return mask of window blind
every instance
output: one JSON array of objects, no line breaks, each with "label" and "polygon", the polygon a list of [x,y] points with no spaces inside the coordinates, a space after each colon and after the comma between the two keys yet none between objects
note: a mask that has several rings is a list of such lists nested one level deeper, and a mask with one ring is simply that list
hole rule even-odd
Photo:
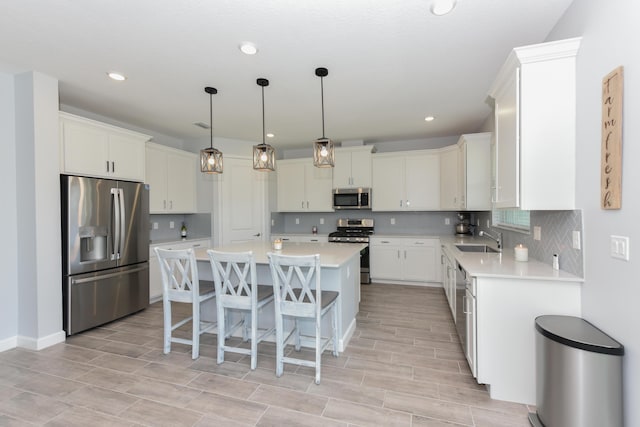
[{"label": "window blind", "polygon": [[530,211],[514,209],[494,209],[492,212],[492,222],[493,226],[507,229],[517,231],[529,233],[530,231]]}]

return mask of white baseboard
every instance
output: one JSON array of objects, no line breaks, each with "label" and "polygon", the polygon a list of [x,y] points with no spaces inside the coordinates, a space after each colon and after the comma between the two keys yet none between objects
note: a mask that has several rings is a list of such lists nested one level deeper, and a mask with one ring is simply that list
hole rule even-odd
[{"label": "white baseboard", "polygon": [[[391,285],[402,285],[424,287],[431,287],[442,288],[443,284],[440,282],[426,282],[404,281],[400,281],[384,279],[376,279],[372,278],[372,284]],[[366,284],[362,286],[367,286]]]},{"label": "white baseboard", "polygon": [[0,352],[1,352],[15,348],[17,345],[18,340],[17,336],[13,336],[0,341]]},{"label": "white baseboard", "polygon": [[66,339],[66,335],[64,331],[60,331],[41,338],[36,338],[21,336],[17,336],[17,346],[20,347],[32,350],[41,350],[56,344],[64,342]]},{"label": "white baseboard", "polygon": [[347,346],[356,330],[356,319],[354,318],[351,323],[344,332],[342,337],[339,341],[339,352],[343,352]]}]

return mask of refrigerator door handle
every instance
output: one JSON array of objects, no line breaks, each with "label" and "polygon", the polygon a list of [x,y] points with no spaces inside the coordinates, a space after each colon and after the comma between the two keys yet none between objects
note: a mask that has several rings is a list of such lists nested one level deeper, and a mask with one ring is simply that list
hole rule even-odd
[{"label": "refrigerator door handle", "polygon": [[124,253],[125,237],[126,236],[125,229],[127,221],[126,215],[124,193],[124,189],[120,188],[119,187],[118,192],[120,201],[119,202],[120,216],[119,245],[117,258],[120,259],[123,253]]},{"label": "refrigerator door handle", "polygon": [[111,255],[111,260],[115,260],[119,258],[120,244],[120,218],[120,207],[119,188],[111,188],[111,192],[113,204],[114,225],[114,229],[112,230],[113,242],[113,251]]},{"label": "refrigerator door handle", "polygon": [[102,274],[98,276],[93,277],[77,278],[71,278],[71,285],[77,285],[85,283],[95,282],[99,280],[104,280],[125,275],[142,271],[149,268],[148,266],[138,267],[139,268],[129,269],[124,271],[120,271],[112,273]]}]

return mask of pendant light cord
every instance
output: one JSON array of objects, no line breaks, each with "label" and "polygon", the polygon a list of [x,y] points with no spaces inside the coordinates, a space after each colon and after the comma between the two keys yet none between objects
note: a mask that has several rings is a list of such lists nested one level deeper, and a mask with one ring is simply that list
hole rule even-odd
[{"label": "pendant light cord", "polygon": [[265,145],[265,113],[264,94],[264,86],[262,86],[262,126],[263,130],[262,135],[263,138],[262,145]]},{"label": "pendant light cord", "polygon": [[213,149],[213,144],[212,146],[213,140],[213,121],[212,116],[213,118],[212,111],[212,93],[210,93],[210,148]]},{"label": "pendant light cord", "polygon": [[325,139],[325,128],[324,124],[325,120],[324,115],[324,109],[323,82],[323,77],[321,77],[321,95],[322,115],[322,138]]}]

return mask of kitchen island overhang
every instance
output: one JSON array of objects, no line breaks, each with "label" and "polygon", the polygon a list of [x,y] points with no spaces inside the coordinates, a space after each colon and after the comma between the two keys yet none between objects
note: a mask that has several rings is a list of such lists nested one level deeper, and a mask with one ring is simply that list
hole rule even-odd
[{"label": "kitchen island overhang", "polygon": [[[356,316],[359,310],[360,294],[360,251],[365,248],[368,244],[338,243],[321,242],[315,243],[299,243],[287,242],[283,244],[282,250],[275,251],[269,242],[244,242],[220,246],[212,249],[225,252],[241,252],[252,251],[256,261],[256,269],[258,284],[272,285],[272,280],[267,253],[272,252],[284,255],[306,255],[319,254],[321,266],[321,290],[339,291],[338,308],[338,322],[339,350],[343,352],[356,329]],[[197,248],[195,252],[198,263],[199,276],[201,280],[214,280],[206,248]],[[275,322],[275,317],[272,303],[260,312],[258,318],[260,328],[271,328]],[[203,306],[203,318],[215,318],[215,303]],[[316,332],[312,321],[300,327],[304,336],[313,336]],[[330,318],[326,318],[322,325],[323,336],[331,332]],[[314,341],[303,339],[301,343],[306,347],[314,347]],[[274,341],[273,336],[266,340]],[[288,329],[290,325],[284,325]]]}]

